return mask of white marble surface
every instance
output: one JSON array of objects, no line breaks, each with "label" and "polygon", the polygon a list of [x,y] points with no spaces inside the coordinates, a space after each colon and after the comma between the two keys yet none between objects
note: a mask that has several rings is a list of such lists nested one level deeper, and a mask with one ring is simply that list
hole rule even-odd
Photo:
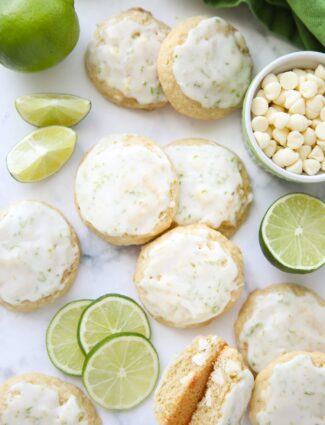
[{"label": "white marble surface", "polygon": [[[233,344],[233,324],[241,304],[250,290],[272,283],[289,281],[301,283],[318,290],[325,296],[325,268],[307,276],[288,275],[277,270],[266,261],[260,250],[258,240],[258,226],[265,210],[279,196],[289,192],[299,190],[325,198],[325,185],[303,186],[289,184],[267,174],[257,167],[249,157],[242,143],[239,111],[218,122],[199,122],[180,116],[169,107],[155,112],[137,112],[119,108],[104,100],[87,79],[83,65],[83,55],[89,38],[97,22],[126,8],[140,6],[151,10],[159,18],[171,25],[186,17],[202,14],[212,15],[217,14],[228,19],[241,30],[246,38],[254,60],[255,72],[278,56],[294,50],[292,46],[274,38],[255,21],[244,7],[234,10],[216,10],[203,4],[200,0],[87,0],[76,0],[76,6],[81,22],[81,37],[77,47],[67,60],[56,67],[43,73],[27,75],[0,68],[0,84],[1,88],[0,105],[0,208],[19,199],[38,199],[46,201],[61,209],[75,227],[80,238],[83,252],[82,262],[77,280],[71,292],[52,305],[40,311],[26,315],[0,310],[0,382],[15,374],[31,371],[39,371],[60,377],[81,386],[80,380],[67,378],[54,368],[47,357],[44,340],[46,327],[56,311],[67,302],[79,298],[94,298],[109,292],[118,292],[137,298],[132,282],[132,276],[138,252],[138,248],[115,248],[104,242],[87,230],[78,217],[73,201],[73,183],[77,166],[84,152],[100,138],[110,133],[133,132],[149,136],[164,144],[177,138],[192,136],[211,138],[231,148],[244,160],[253,182],[255,201],[249,218],[233,239],[244,252],[246,275],[246,293],[232,311],[209,326],[199,330],[174,330],[158,324],[152,320],[154,342],[160,355],[162,369],[197,334],[217,333]],[[92,113],[76,128],[79,136],[78,146],[71,160],[60,172],[44,182],[33,184],[21,184],[10,178],[5,165],[5,156],[12,146],[33,128],[20,119],[14,108],[14,99],[19,95],[38,91],[68,92],[91,98],[93,105]],[[104,425],[154,425],[152,397],[139,407],[126,413],[112,413],[99,409]]]}]

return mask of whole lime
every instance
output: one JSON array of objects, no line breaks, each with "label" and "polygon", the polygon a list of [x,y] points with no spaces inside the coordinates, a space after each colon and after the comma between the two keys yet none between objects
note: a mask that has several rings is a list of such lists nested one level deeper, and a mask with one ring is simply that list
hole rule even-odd
[{"label": "whole lime", "polygon": [[0,0],[0,63],[7,67],[18,71],[29,72],[40,71],[50,67],[56,64],[65,58],[74,48],[79,38],[79,23],[74,7],[74,0]]}]

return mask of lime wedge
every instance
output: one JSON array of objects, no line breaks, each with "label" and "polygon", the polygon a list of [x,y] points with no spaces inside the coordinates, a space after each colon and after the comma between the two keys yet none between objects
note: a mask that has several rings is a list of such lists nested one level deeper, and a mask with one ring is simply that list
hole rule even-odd
[{"label": "lime wedge", "polygon": [[46,344],[49,357],[54,366],[63,372],[70,375],[77,376],[81,376],[84,363],[85,357],[78,343],[77,333],[78,325],[81,315],[85,309],[91,302],[91,300],[81,300],[79,301],[71,302],[58,311],[48,326],[46,337]]},{"label": "lime wedge", "polygon": [[150,339],[151,333],[150,325],[146,315],[142,308],[133,300],[127,297],[115,294],[110,294],[100,298],[92,303],[84,312],[80,320],[78,332],[79,342],[82,349],[87,353],[97,344],[112,334],[123,332],[131,332],[141,334]]},{"label": "lime wedge", "polygon": [[23,182],[34,182],[42,180],[50,176],[60,169],[70,157],[74,150],[77,136],[75,132],[67,127],[57,126],[49,126],[35,131],[24,138],[10,151],[7,157],[7,166],[10,173],[16,180]]},{"label": "lime wedge", "polygon": [[308,273],[316,270],[325,264],[325,203],[319,199],[302,193],[292,193],[281,198],[274,202],[266,213],[261,223],[259,237],[262,250],[264,254],[270,262],[281,270],[292,273]]},{"label": "lime wedge", "polygon": [[90,396],[96,402],[103,407],[109,409],[128,409],[137,405],[147,398],[154,388],[157,382],[159,374],[159,361],[157,353],[150,341],[141,335],[133,333],[120,333],[109,337],[97,345],[93,349],[87,356],[83,371],[83,379],[84,385]]},{"label": "lime wedge", "polygon": [[56,125],[60,125],[70,127],[75,125],[81,121],[89,112],[91,108],[91,102],[86,99],[71,95],[57,94],[48,94],[38,94],[26,95],[18,97],[15,102],[16,109],[23,119],[29,123],[38,127]]}]

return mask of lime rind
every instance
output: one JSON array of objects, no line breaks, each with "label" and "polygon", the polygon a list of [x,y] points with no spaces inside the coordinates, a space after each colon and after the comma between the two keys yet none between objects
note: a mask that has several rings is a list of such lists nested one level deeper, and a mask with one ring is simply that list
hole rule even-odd
[{"label": "lime rind", "polygon": [[36,94],[26,95],[18,97],[15,101],[16,110],[23,119],[30,124],[39,127],[57,125],[71,127],[76,125],[82,121],[89,113],[91,109],[91,104],[90,100],[78,96],[65,94],[43,93],[38,93]]},{"label": "lime rind", "polygon": [[[261,249],[268,260],[279,269],[286,272],[301,274],[309,273],[318,269],[325,264],[325,230],[322,233],[321,229],[325,229],[325,205],[320,199],[303,193],[291,193],[280,198],[272,204],[266,213],[261,223],[259,234],[259,238]],[[291,209],[289,203],[293,203]]]},{"label": "lime rind", "polygon": [[[150,340],[151,336],[151,328],[149,320],[143,308],[134,300],[126,296],[118,294],[107,294],[92,302],[84,311],[80,319],[78,329],[78,340],[80,347],[83,351],[85,353],[89,352],[96,344],[112,334],[124,332],[131,332],[141,334]],[[129,305],[131,310],[133,310],[133,314],[136,314],[139,320],[138,322],[139,326],[127,327],[128,321],[124,322],[124,327],[119,324],[121,309],[119,311],[115,322],[111,324],[102,307],[109,301],[118,301],[121,307],[122,305],[126,306]],[[89,317],[96,309],[101,309],[104,325],[100,322],[96,330],[96,326],[91,332],[92,338],[97,333],[96,341],[91,344],[87,343],[85,335],[87,323],[87,320],[89,323]]]},{"label": "lime rind", "polygon": [[[47,329],[46,336],[46,347],[49,358],[52,363],[57,369],[70,376],[82,376],[82,372],[85,359],[84,353],[80,349],[77,338],[77,325],[75,328],[75,342],[74,337],[67,335],[64,346],[69,346],[69,360],[64,363],[58,359],[58,355],[55,353],[59,347],[53,344],[53,334],[57,326],[60,326],[60,321],[62,321],[62,317],[69,314],[73,309],[83,310],[93,301],[88,299],[84,299],[82,300],[74,301],[63,306],[55,315],[52,319]],[[73,332],[73,329],[64,329],[69,333]],[[60,342],[62,342],[65,338],[60,335]],[[79,322],[80,315],[76,322]]]},{"label": "lime rind", "polygon": [[[82,377],[84,386],[92,399],[101,406],[106,409],[117,410],[125,410],[133,408],[148,398],[156,386],[159,378],[160,370],[159,357],[157,351],[149,339],[140,334],[128,332],[123,332],[109,336],[99,343],[87,354],[83,369]],[[113,403],[117,396],[117,392],[112,388],[116,382],[121,376],[116,377],[109,369],[105,370],[105,361],[110,361],[114,368],[118,367],[120,374],[121,368],[119,362],[126,361],[128,354],[124,352],[123,356],[103,355],[103,360],[98,361],[98,357],[104,349],[123,339],[127,341],[127,349],[136,347],[132,342],[142,342],[149,352],[152,360],[152,367],[149,361],[145,361],[143,367],[133,370],[139,374],[137,380],[134,373],[123,388],[120,381],[119,390],[120,400],[132,387],[131,380],[143,381],[146,367],[150,383],[143,393],[139,393],[139,382],[135,385],[134,390],[137,394],[136,398],[123,403],[121,401]],[[90,382],[90,373],[97,368],[92,365],[96,360],[100,370],[100,374],[95,374],[95,380],[98,381],[99,376],[104,382],[95,382],[93,386]],[[103,389],[105,399],[110,400],[106,402],[91,388]],[[144,349],[138,350],[139,356],[144,354]],[[110,388],[107,386],[107,382],[114,380]],[[102,378],[106,371],[107,379]],[[108,395],[108,389],[112,391]],[[136,359],[134,364],[138,365]]]},{"label": "lime rind", "polygon": [[49,177],[57,172],[69,160],[73,153],[75,148],[77,136],[75,131],[66,127],[60,126],[49,126],[35,131],[24,137],[21,141],[16,144],[8,154],[6,160],[8,170],[12,177],[20,182],[27,183],[37,182]]}]

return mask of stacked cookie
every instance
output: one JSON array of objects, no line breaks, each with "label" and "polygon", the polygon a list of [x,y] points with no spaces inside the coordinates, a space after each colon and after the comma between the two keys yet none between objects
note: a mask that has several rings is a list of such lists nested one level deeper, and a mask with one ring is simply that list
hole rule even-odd
[{"label": "stacked cookie", "polygon": [[[142,249],[137,265],[134,280],[142,302],[154,318],[170,326],[177,327],[201,326],[229,310],[238,299],[244,286],[243,261],[240,250],[227,237],[234,233],[246,216],[252,197],[248,175],[242,162],[233,152],[213,142],[201,139],[189,139],[173,142],[164,150],[151,140],[141,136],[123,134],[110,136],[102,140],[86,154],[77,172],[75,188],[75,199],[81,218],[90,229],[110,243],[117,245],[137,245],[151,242]],[[174,229],[155,239],[171,227]]]},{"label": "stacked cookie", "polygon": [[221,118],[240,106],[251,78],[252,70],[252,62],[245,40],[238,30],[219,17],[208,18],[203,16],[189,18],[171,30],[168,26],[154,18],[151,13],[139,8],[135,8],[122,13],[99,24],[87,51],[86,58],[86,66],[89,76],[101,93],[114,103],[126,107],[149,110],[159,108],[166,105],[168,101],[178,112],[193,118],[207,120]]},{"label": "stacked cookie", "polygon": [[226,342],[216,336],[208,336],[206,337],[197,337],[176,359],[165,372],[155,398],[155,412],[157,420],[160,425],[200,425],[225,424],[238,425],[244,415],[252,393],[254,379],[252,374],[245,365],[241,356],[235,349],[230,348]]}]

